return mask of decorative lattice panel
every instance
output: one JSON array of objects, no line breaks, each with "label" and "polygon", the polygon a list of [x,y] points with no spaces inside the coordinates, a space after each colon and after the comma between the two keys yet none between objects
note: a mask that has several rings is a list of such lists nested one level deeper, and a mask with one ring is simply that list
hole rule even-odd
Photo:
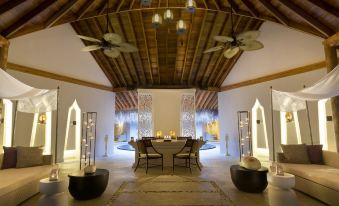
[{"label": "decorative lattice panel", "polygon": [[194,139],[195,137],[195,95],[193,94],[183,94],[181,100],[181,136],[192,136]]},{"label": "decorative lattice panel", "polygon": [[138,94],[138,138],[141,139],[141,137],[148,137],[153,136],[153,129],[152,110],[152,95],[150,94]]}]

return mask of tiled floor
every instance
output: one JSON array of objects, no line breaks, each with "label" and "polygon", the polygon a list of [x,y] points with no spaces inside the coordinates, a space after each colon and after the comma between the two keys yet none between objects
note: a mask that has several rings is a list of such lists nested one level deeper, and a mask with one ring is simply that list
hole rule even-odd
[{"label": "tiled floor", "polygon": [[[305,206],[312,206],[325,205],[320,202],[302,193],[295,191],[279,191],[274,188],[269,186],[262,194],[251,194],[238,191],[231,182],[229,169],[230,165],[235,164],[237,161],[219,154],[218,147],[217,149],[204,151],[201,152],[201,161],[203,164],[202,172],[194,168],[192,174],[184,168],[176,168],[175,175],[185,178],[185,177],[197,180],[201,180],[214,181],[230,198],[237,206],[292,206],[296,205]],[[171,168],[166,168],[162,173],[160,168],[150,168],[148,174],[145,174],[144,168],[138,169],[136,173],[134,173],[131,167],[134,156],[133,152],[116,150],[114,156],[110,158],[97,160],[97,168],[107,168],[110,172],[110,177],[108,187],[102,196],[96,199],[85,201],[80,201],[74,200],[69,194],[69,206],[76,206],[80,205],[87,206],[98,206],[105,205],[124,181],[135,181],[146,180],[150,178],[158,177],[164,175],[172,175],[172,171]],[[65,163],[61,165],[63,172],[63,177],[67,180],[66,174],[79,168],[77,163]],[[40,195],[36,195],[21,205],[25,206],[36,206]],[[172,203],[164,202],[164,204],[168,204],[175,205],[175,199]],[[195,203],[199,206],[199,201]],[[125,205],[129,205],[127,201]],[[147,204],[152,206],[152,203]]]}]

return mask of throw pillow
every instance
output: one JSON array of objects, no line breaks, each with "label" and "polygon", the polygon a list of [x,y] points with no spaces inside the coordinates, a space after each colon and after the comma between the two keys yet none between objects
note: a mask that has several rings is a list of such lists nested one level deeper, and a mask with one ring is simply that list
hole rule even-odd
[{"label": "throw pillow", "polygon": [[38,166],[43,164],[43,149],[42,149],[39,147],[26,147],[18,146],[17,149],[17,159],[16,168],[21,168],[25,167]]},{"label": "throw pillow", "polygon": [[290,145],[281,145],[283,151],[288,163],[305,164],[309,164],[311,163],[308,156],[306,144],[292,144]]},{"label": "throw pillow", "polygon": [[323,145],[307,145],[307,150],[310,161],[313,164],[323,164],[323,158],[322,149]]},{"label": "throw pillow", "polygon": [[17,159],[17,151],[15,147],[7,147],[3,146],[4,153],[2,165],[1,169],[15,168],[16,167]]}]

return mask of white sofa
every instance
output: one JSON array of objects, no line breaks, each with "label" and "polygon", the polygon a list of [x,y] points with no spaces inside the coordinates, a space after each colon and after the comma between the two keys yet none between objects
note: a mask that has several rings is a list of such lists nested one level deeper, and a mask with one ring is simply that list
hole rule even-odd
[{"label": "white sofa", "polygon": [[301,191],[310,195],[330,205],[339,205],[339,154],[335,152],[323,151],[323,157],[324,163],[323,165],[311,164],[298,164],[286,163],[284,157],[282,153],[278,153],[278,161],[282,164],[284,171],[295,175],[296,179],[295,189]]},{"label": "white sofa", "polygon": [[[13,206],[17,205],[32,196],[38,193],[39,189],[39,180],[48,177],[49,173],[52,168],[52,155],[44,155],[44,165],[40,166],[31,167],[23,168],[15,168],[0,170],[0,206]],[[0,154],[0,165],[2,165],[3,154]]]}]

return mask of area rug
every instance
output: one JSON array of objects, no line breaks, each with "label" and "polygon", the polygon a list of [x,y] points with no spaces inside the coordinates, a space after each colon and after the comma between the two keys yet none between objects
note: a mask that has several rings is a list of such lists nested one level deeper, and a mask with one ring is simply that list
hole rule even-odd
[{"label": "area rug", "polygon": [[190,205],[211,206],[213,205],[236,206],[231,200],[219,187],[214,181],[200,180],[193,180],[188,178],[168,175],[163,175],[158,177],[149,179],[142,181],[135,181],[123,182],[117,191],[113,195],[107,204],[107,206],[136,205],[146,205],[150,206],[157,205]]}]

